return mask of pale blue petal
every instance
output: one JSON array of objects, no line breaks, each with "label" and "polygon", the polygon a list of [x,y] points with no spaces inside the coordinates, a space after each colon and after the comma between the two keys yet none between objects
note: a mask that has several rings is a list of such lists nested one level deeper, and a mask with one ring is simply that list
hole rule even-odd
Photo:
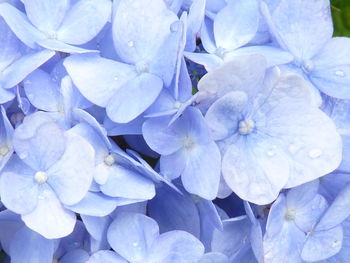
[{"label": "pale blue petal", "polygon": [[[56,162],[62,155],[65,150],[66,144],[63,132],[58,125],[57,125],[52,121],[48,121],[43,124],[39,123],[38,124],[36,119],[40,120],[44,113],[39,113],[31,115],[24,120],[23,124],[16,129],[14,133],[13,143],[15,150],[18,155],[25,163],[38,171],[45,171]],[[32,135],[27,131],[30,129],[34,129],[34,133]],[[55,141],[51,139],[55,137]],[[46,121],[46,119],[42,120]]]},{"label": "pale blue petal", "polygon": [[81,217],[86,229],[93,238],[98,241],[105,240],[107,241],[107,231],[109,226],[113,219],[109,216],[98,217],[94,216],[90,216],[82,215]]},{"label": "pale blue petal", "polygon": [[35,171],[28,166],[15,155],[10,159],[10,160],[2,173],[1,178],[1,200],[6,207],[17,213],[21,214],[30,212],[34,210],[37,204],[38,189],[38,185],[34,182],[33,178]]},{"label": "pale blue petal", "polygon": [[295,0],[297,1],[282,0],[273,13],[270,24],[270,28],[281,46],[287,49],[295,56],[298,61],[307,60],[309,59],[319,51],[331,37],[333,33],[333,28],[330,5],[329,1],[311,1]]},{"label": "pale blue petal", "polygon": [[191,234],[199,238],[200,234],[200,221],[198,211],[194,203],[189,195],[185,194],[181,194],[166,186],[162,186],[164,187],[157,188],[157,195],[153,199],[148,202],[148,207],[149,215],[156,220],[159,225],[160,231],[162,233],[173,230],[181,230],[186,231]]},{"label": "pale blue petal", "polygon": [[[268,204],[277,198],[279,192],[288,180],[289,168],[289,160],[283,150],[272,146],[276,145],[276,141],[271,140],[271,136],[263,136],[256,137],[252,137],[245,141],[245,137],[235,144],[230,145],[223,156],[222,165],[222,170],[223,176],[226,182],[235,193],[242,199],[258,204]],[[284,174],[288,176],[281,176]]]},{"label": "pale blue petal", "polygon": [[184,30],[184,25],[182,21],[175,21],[171,26],[173,30],[171,32],[167,37],[164,42],[155,55],[156,59],[150,64],[149,72],[159,77],[163,80],[165,86],[169,86],[174,76],[176,64],[178,57],[178,53],[182,54],[181,47],[181,39],[183,35]]},{"label": "pale blue petal", "polygon": [[127,261],[119,256],[115,253],[111,251],[106,251],[101,250],[93,254],[87,262],[92,263],[127,263]]},{"label": "pale blue petal", "polygon": [[182,147],[181,139],[180,137],[182,134],[172,127],[173,126],[168,127],[169,119],[168,117],[161,117],[157,118],[151,118],[144,123],[142,127],[143,137],[144,135],[145,140],[150,147],[152,149],[157,152],[161,154],[168,155],[174,153]]},{"label": "pale blue petal", "polygon": [[60,107],[60,95],[59,88],[53,81],[49,74],[44,71],[40,69],[38,69],[33,72],[25,79],[24,83],[24,87],[27,97],[32,105],[39,109],[46,111],[59,111]]},{"label": "pale blue petal", "polygon": [[75,45],[79,45],[87,42],[94,38],[102,29],[105,24],[106,24],[110,17],[112,4],[110,0],[101,0],[97,1],[91,0],[80,0],[73,5],[69,10],[66,15],[57,33],[57,39],[66,43]]},{"label": "pale blue petal", "polygon": [[153,198],[155,194],[155,188],[153,182],[143,176],[139,173],[127,168],[118,165],[114,165],[112,171],[105,184],[101,185],[101,191],[105,194],[112,197],[120,197],[134,199],[142,199],[147,200]]},{"label": "pale blue petal", "polygon": [[120,87],[135,76],[134,69],[129,65],[103,58],[95,54],[87,55],[77,55],[68,57],[63,63],[74,83],[82,94],[86,98],[97,105],[103,107],[107,105],[109,101]]},{"label": "pale blue petal", "polygon": [[168,9],[163,0],[155,0],[151,1],[145,0],[139,0],[136,2],[132,0],[120,0],[116,6],[115,17],[113,24],[113,37],[115,49],[120,57],[126,62],[135,64],[142,61],[147,62],[154,58],[158,50],[166,38],[170,33],[170,25],[178,19],[174,13]]},{"label": "pale blue petal", "polygon": [[56,39],[49,38],[45,37],[47,38],[42,38],[37,40],[36,43],[37,43],[41,46],[47,49],[60,51],[66,53],[79,53],[77,54],[84,53],[95,53],[99,51],[95,50],[90,50],[74,46],[67,44],[61,41],[56,40]]},{"label": "pale blue petal", "polygon": [[187,263],[196,262],[203,256],[204,252],[204,247],[200,241],[190,234],[184,231],[170,231],[159,236],[153,243],[149,254],[147,258],[147,263],[174,263],[172,262]]},{"label": "pale blue petal", "polygon": [[214,22],[214,31],[216,46],[226,49],[230,51],[242,46],[250,41],[255,35],[257,31],[259,22],[259,17],[258,2],[255,0],[237,0],[235,1],[229,1],[227,5],[216,15]]},{"label": "pale blue petal", "polygon": [[199,32],[204,19],[205,14],[206,2],[205,0],[194,0],[191,5],[189,10],[187,26],[186,42],[186,46],[184,50],[192,52],[195,50],[196,46],[196,39],[198,32]]},{"label": "pale blue petal", "polygon": [[49,32],[56,31],[62,22],[67,10],[69,9],[69,0],[48,0],[44,1],[36,0],[24,0],[25,9],[27,15],[30,20],[39,30]]},{"label": "pale blue petal", "polygon": [[89,262],[89,253],[82,249],[74,249],[76,250],[72,250],[65,254],[59,261],[61,263],[84,263]]},{"label": "pale blue petal", "polygon": [[0,14],[5,21],[17,37],[24,43],[28,46],[34,49],[38,47],[36,41],[44,38],[44,34],[39,31],[33,26],[31,24],[26,16],[20,11],[8,3],[2,2],[0,5]]},{"label": "pale blue petal", "polygon": [[325,46],[312,60],[314,64],[314,68],[311,72],[309,76],[313,84],[323,92],[330,96],[342,99],[350,99],[350,57],[350,47],[349,49],[350,41],[348,38],[342,37],[337,37],[331,39]]},{"label": "pale blue petal", "polygon": [[302,259],[306,261],[317,261],[326,259],[334,255],[339,252],[342,246],[343,232],[341,225],[336,227],[325,231],[316,231],[311,233],[308,237],[306,241],[302,250],[301,255]]},{"label": "pale blue petal", "polygon": [[79,202],[75,204],[70,206],[65,207],[73,211],[82,215],[86,215],[98,217],[105,216],[111,213],[117,206],[117,200],[116,200],[101,193],[89,192],[88,192],[83,199]]},{"label": "pale blue petal", "polygon": [[160,173],[171,180],[173,180],[177,178],[181,175],[184,170],[186,163],[186,155],[181,151],[177,151],[173,153],[168,155],[162,155],[160,158]]},{"label": "pale blue petal", "polygon": [[185,57],[190,60],[198,64],[203,65],[208,72],[209,72],[217,68],[218,68],[224,63],[222,58],[212,54],[202,53],[198,53],[184,52]]},{"label": "pale blue petal", "polygon": [[129,81],[123,85],[117,90],[115,94],[110,100],[108,104],[106,109],[108,117],[113,121],[120,123],[127,123],[135,119],[149,107],[156,99],[161,91],[163,84],[162,80],[158,77],[154,75],[147,73],[142,73],[142,74]]},{"label": "pale blue petal", "polygon": [[282,49],[271,46],[250,46],[246,47],[243,47],[229,53],[225,54],[224,60],[227,61],[231,60],[237,57],[242,56],[255,54],[259,54],[265,57],[267,63],[267,67],[277,66],[291,62],[293,60],[293,56],[288,52],[282,50]]},{"label": "pale blue petal", "polygon": [[55,53],[54,51],[46,50],[40,51],[34,51],[24,55],[13,63],[3,71],[3,74],[0,82],[0,86],[4,88],[11,88],[18,84],[26,77],[32,72],[43,64],[51,58]]},{"label": "pale blue petal", "polygon": [[218,146],[213,142],[207,144],[201,145],[197,145],[191,150],[186,152],[187,158],[187,163],[182,174],[181,178],[184,186],[187,191],[209,200],[215,199],[217,195],[219,186],[220,178],[220,173],[221,155]]},{"label": "pale blue petal", "polygon": [[212,253],[208,253],[203,256],[198,263],[229,263],[229,261],[228,257],[223,254],[215,252],[210,252]]},{"label": "pale blue petal", "polygon": [[316,227],[316,230],[325,230],[333,228],[342,223],[345,219],[349,217],[350,213],[350,185],[347,185],[337,196],[328,209],[324,214],[319,222]]},{"label": "pale blue petal", "polygon": [[145,260],[152,244],[154,243],[159,233],[158,225],[154,220],[148,217],[141,214],[131,213],[119,213],[109,228],[107,236],[111,246],[116,252],[127,260],[132,262],[136,262]]},{"label": "pale blue petal", "polygon": [[60,200],[67,205],[72,205],[82,200],[88,191],[92,182],[93,176],[95,155],[94,157],[94,148],[83,138],[69,131],[65,133],[66,143],[66,148],[64,153],[60,159],[47,171],[48,177],[48,183],[54,190]]},{"label": "pale blue petal", "polygon": [[244,110],[248,102],[248,97],[246,93],[241,91],[231,91],[220,98],[214,102],[208,110],[205,116],[206,121],[210,130],[212,138],[215,140],[222,140],[235,133],[242,113]]},{"label": "pale blue petal", "polygon": [[3,19],[1,19],[0,22],[0,30],[1,34],[0,39],[0,70],[4,69],[14,61],[19,54],[20,42],[17,37],[13,34],[11,30]]},{"label": "pale blue petal", "polygon": [[14,234],[13,239],[10,245],[10,251],[11,263],[34,263],[32,262],[40,263],[44,263],[51,262],[52,260],[55,248],[55,240],[49,240],[37,233],[24,226]]},{"label": "pale blue petal", "polygon": [[223,231],[216,229],[214,230],[213,235],[211,246],[213,252],[219,252],[225,255],[230,258],[236,254],[245,244],[245,239],[247,239],[249,234],[250,228],[250,220],[246,216],[242,216],[223,221]]},{"label": "pale blue petal", "polygon": [[38,203],[34,211],[30,213],[22,215],[22,219],[26,225],[30,228],[43,236],[48,239],[59,238],[64,237],[68,235],[73,231],[76,221],[76,217],[74,213],[64,208],[55,194],[48,186],[41,189],[38,198]]}]

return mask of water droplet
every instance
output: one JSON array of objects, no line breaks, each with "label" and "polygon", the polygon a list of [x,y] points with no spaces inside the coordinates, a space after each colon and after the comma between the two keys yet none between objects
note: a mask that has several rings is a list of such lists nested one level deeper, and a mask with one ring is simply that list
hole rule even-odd
[{"label": "water droplet", "polygon": [[181,107],[182,103],[180,101],[176,101],[174,104],[174,106],[177,110],[178,109]]},{"label": "water droplet", "polygon": [[116,80],[120,79],[116,76],[115,78],[114,76],[114,80],[118,81]]},{"label": "water droplet", "polygon": [[26,153],[22,153],[19,155],[20,159],[22,159],[26,158],[28,154]]},{"label": "water droplet", "polygon": [[345,77],[345,72],[341,70],[337,70],[336,72],[335,70],[335,75],[339,77]]},{"label": "water droplet", "polygon": [[134,242],[131,244],[135,247],[139,246],[138,242]]},{"label": "water droplet", "polygon": [[288,148],[288,149],[291,154],[295,154],[299,149],[299,147],[295,144],[290,144]]},{"label": "water droplet", "polygon": [[180,21],[176,21],[172,23],[170,27],[171,32],[177,32],[179,30],[180,26]]},{"label": "water droplet", "polygon": [[322,155],[322,151],[319,149],[313,149],[309,152],[308,156],[309,154],[309,157],[314,159],[320,157]]},{"label": "water droplet", "polygon": [[340,242],[336,240],[337,241],[334,241],[331,245],[332,248],[334,248],[338,246],[339,246]]},{"label": "water droplet", "polygon": [[128,44],[129,47],[133,47],[134,46],[134,42],[133,41],[129,41]]},{"label": "water droplet", "polygon": [[275,155],[276,154],[273,150],[269,150],[268,152],[267,150],[267,155],[271,157]]}]

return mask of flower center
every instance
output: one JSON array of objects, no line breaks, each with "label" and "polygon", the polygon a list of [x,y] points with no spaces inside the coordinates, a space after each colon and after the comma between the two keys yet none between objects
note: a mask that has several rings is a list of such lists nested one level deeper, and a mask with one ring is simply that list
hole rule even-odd
[{"label": "flower center", "polygon": [[37,182],[41,184],[45,183],[47,181],[48,177],[47,178],[47,173],[43,171],[40,171],[36,172],[34,177],[36,181]]},{"label": "flower center", "polygon": [[1,156],[5,156],[9,151],[9,148],[7,146],[4,146],[0,147],[0,154]]},{"label": "flower center", "polygon": [[185,137],[184,137],[182,141],[183,143],[184,148],[188,150],[193,149],[195,145],[195,143],[192,138],[191,138],[187,136]]},{"label": "flower center", "polygon": [[218,47],[215,51],[215,53],[218,57],[223,58],[226,52],[224,48],[220,47]]},{"label": "flower center", "polygon": [[296,210],[294,209],[288,209],[285,214],[285,219],[289,221],[291,221],[295,219],[296,217]]},{"label": "flower center", "polygon": [[314,67],[314,63],[310,60],[305,62],[301,65],[302,70],[307,74],[311,73],[313,71]]},{"label": "flower center", "polygon": [[149,64],[143,61],[140,62],[139,62],[135,65],[136,67],[136,72],[139,74],[145,73],[149,71]]},{"label": "flower center", "polygon": [[113,155],[110,154],[108,155],[104,158],[104,163],[109,166],[112,166],[115,162],[116,161]]},{"label": "flower center", "polygon": [[238,128],[239,134],[244,135],[250,134],[254,129],[255,127],[255,122],[253,120],[247,119],[239,122]]}]

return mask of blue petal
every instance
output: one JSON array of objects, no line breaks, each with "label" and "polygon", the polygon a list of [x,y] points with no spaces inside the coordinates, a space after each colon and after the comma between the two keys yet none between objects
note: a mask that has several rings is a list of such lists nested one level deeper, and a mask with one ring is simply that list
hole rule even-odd
[{"label": "blue petal", "polygon": [[51,58],[55,53],[54,51],[46,50],[40,51],[34,51],[24,55],[14,62],[8,67],[3,71],[3,75],[0,82],[0,86],[4,88],[11,88],[18,84],[33,71],[39,67]]},{"label": "blue petal", "polygon": [[82,94],[84,96],[89,100],[99,106],[104,107],[108,104],[108,102],[120,87],[135,76],[133,68],[129,65],[103,58],[95,54],[91,54],[87,55],[77,55],[68,57],[63,63],[74,83]]},{"label": "blue petal", "polygon": [[73,231],[76,221],[76,217],[74,213],[64,208],[55,194],[48,186],[43,186],[40,190],[38,198],[38,203],[34,211],[28,214],[22,215],[22,219],[28,227],[48,239],[60,238],[69,235]]},{"label": "blue petal", "polygon": [[82,249],[74,249],[76,250],[72,250],[67,253],[61,258],[59,262],[62,263],[73,263],[71,262],[78,263],[84,263],[89,262],[89,253]]},{"label": "blue petal", "polygon": [[215,252],[211,252],[204,255],[198,263],[229,263],[229,261],[228,257],[223,254]]},{"label": "blue petal", "polygon": [[126,62],[135,64],[138,62],[150,60],[154,58],[158,50],[166,38],[170,33],[170,25],[178,19],[174,13],[170,11],[162,0],[155,0],[151,1],[144,0],[140,0],[136,2],[131,0],[122,0],[116,5],[115,18],[113,24],[113,37],[115,48],[119,56]]},{"label": "blue petal", "polygon": [[26,16],[20,11],[8,3],[2,2],[0,5],[0,14],[5,21],[17,37],[24,43],[28,46],[34,49],[38,47],[37,41],[44,38],[44,34],[39,31],[34,27],[31,24]]},{"label": "blue petal", "polygon": [[2,173],[1,178],[1,198],[4,205],[13,211],[20,214],[28,213],[34,210],[37,204],[38,189],[38,185],[34,182],[33,178],[35,171],[28,166],[15,155],[10,159],[10,160]]},{"label": "blue petal", "polygon": [[[66,144],[62,131],[59,126],[52,122],[48,122],[36,127],[36,130],[34,136],[27,138],[24,136],[31,136],[26,134],[27,126],[35,125],[35,123],[31,120],[35,117],[41,118],[36,113],[36,116],[32,115],[28,118],[25,121],[22,125],[15,130],[13,142],[14,146],[16,152],[23,161],[34,169],[38,171],[45,171],[56,162],[62,155],[65,150]],[[56,140],[52,140],[53,137]]]},{"label": "blue petal", "polygon": [[155,188],[153,182],[149,180],[144,177],[139,173],[127,168],[118,165],[114,165],[112,171],[105,184],[101,185],[101,191],[105,194],[109,196],[116,197],[120,197],[134,199],[142,199],[147,200],[153,198],[155,194]]},{"label": "blue petal", "polygon": [[11,243],[10,248],[11,263],[32,263],[34,259],[38,263],[44,263],[51,262],[52,260],[55,248],[55,240],[49,240],[37,233],[24,226],[20,230],[16,232]]},{"label": "blue petal", "polygon": [[67,206],[66,207],[71,210],[82,215],[87,215],[99,217],[108,215],[109,214],[117,207],[117,200],[116,200],[105,195],[101,193],[88,192],[83,199],[79,202],[73,205]]},{"label": "blue petal", "polygon": [[142,74],[133,79],[129,81],[119,88],[115,94],[111,99],[108,104],[106,109],[108,117],[112,120],[119,123],[126,123],[131,121],[138,117],[142,113],[155,101],[161,91],[163,84],[162,80],[156,76],[148,73],[142,73]]},{"label": "blue petal", "polygon": [[60,95],[59,88],[51,79],[49,74],[44,71],[40,69],[38,69],[33,72],[25,79],[24,83],[24,87],[27,97],[33,106],[39,109],[47,111],[59,111],[60,107]]},{"label": "blue petal", "polygon": [[94,150],[90,144],[83,138],[69,131],[65,133],[66,141],[66,148],[64,153],[60,159],[52,166],[51,166],[47,172],[48,176],[48,183],[52,188],[63,203],[67,205],[72,205],[82,200],[88,191],[92,182],[95,156],[94,158]]},{"label": "blue petal", "polygon": [[26,13],[31,22],[36,26],[39,30],[49,32],[57,30],[61,23],[69,7],[69,0],[50,0],[46,1],[34,0],[27,0],[24,1]]},{"label": "blue petal", "polygon": [[282,0],[273,13],[271,18],[267,20],[270,25],[270,29],[281,46],[291,52],[296,57],[297,61],[306,61],[309,59],[319,51],[331,37],[333,33],[333,26],[329,1],[304,1],[298,0],[296,1]]},{"label": "blue petal", "polygon": [[318,261],[326,259],[338,253],[342,247],[343,231],[341,225],[336,227],[325,231],[319,231],[311,232],[306,241],[302,250],[301,256],[303,260],[308,261]]},{"label": "blue petal", "polygon": [[310,79],[314,85],[318,88],[323,92],[330,96],[342,99],[350,99],[349,90],[350,92],[350,58],[349,60],[350,52],[350,47],[349,49],[350,41],[348,38],[337,37],[331,39],[325,46],[312,60],[314,64],[314,68],[310,74]]},{"label": "blue petal", "polygon": [[[145,260],[149,252],[151,246],[159,234],[158,224],[152,219],[148,217],[141,214],[129,213],[119,213],[109,228],[107,236],[111,246],[117,253],[129,261],[134,262],[141,261]],[[156,263],[155,261],[152,262]]]},{"label": "blue petal", "polygon": [[184,231],[170,231],[159,236],[153,243],[149,254],[147,258],[147,262],[158,263],[167,263],[178,262],[187,263],[196,262],[203,256],[204,252],[204,247],[200,241],[190,234]]},{"label": "blue petal", "polygon": [[259,17],[258,2],[255,0],[238,0],[236,1],[230,1],[216,16],[214,22],[214,31],[216,46],[226,49],[230,51],[242,46],[250,41],[255,35],[258,29]]},{"label": "blue petal", "polygon": [[323,215],[320,221],[316,226],[316,230],[325,230],[333,228],[342,223],[345,219],[349,217],[350,213],[350,185],[347,185],[338,195],[328,209]]},{"label": "blue petal", "polygon": [[115,253],[114,252],[105,250],[106,251],[101,250],[93,254],[88,261],[90,263],[127,263],[127,261],[119,256]]},{"label": "blue petal", "polygon": [[109,19],[111,11],[111,0],[101,0],[97,2],[92,0],[80,0],[73,5],[69,10],[66,15],[58,30],[57,35],[58,40],[62,41],[69,44],[78,45],[85,43],[89,41],[95,37],[102,29]]},{"label": "blue petal", "polygon": [[200,224],[199,215],[196,207],[189,195],[185,194],[180,194],[171,189],[166,186],[163,187],[157,188],[157,195],[153,199],[149,201],[148,205],[149,215],[157,221],[159,225],[161,233],[173,230],[183,230],[199,238],[200,230]]}]

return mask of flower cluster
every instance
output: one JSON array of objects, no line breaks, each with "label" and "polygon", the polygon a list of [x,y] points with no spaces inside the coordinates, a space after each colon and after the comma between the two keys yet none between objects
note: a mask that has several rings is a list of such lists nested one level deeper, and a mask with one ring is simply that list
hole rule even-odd
[{"label": "flower cluster", "polygon": [[0,224],[0,240],[5,262],[22,263],[253,263],[350,262],[350,38],[333,37],[333,27],[329,0],[0,0],[0,191],[1,201]]}]

